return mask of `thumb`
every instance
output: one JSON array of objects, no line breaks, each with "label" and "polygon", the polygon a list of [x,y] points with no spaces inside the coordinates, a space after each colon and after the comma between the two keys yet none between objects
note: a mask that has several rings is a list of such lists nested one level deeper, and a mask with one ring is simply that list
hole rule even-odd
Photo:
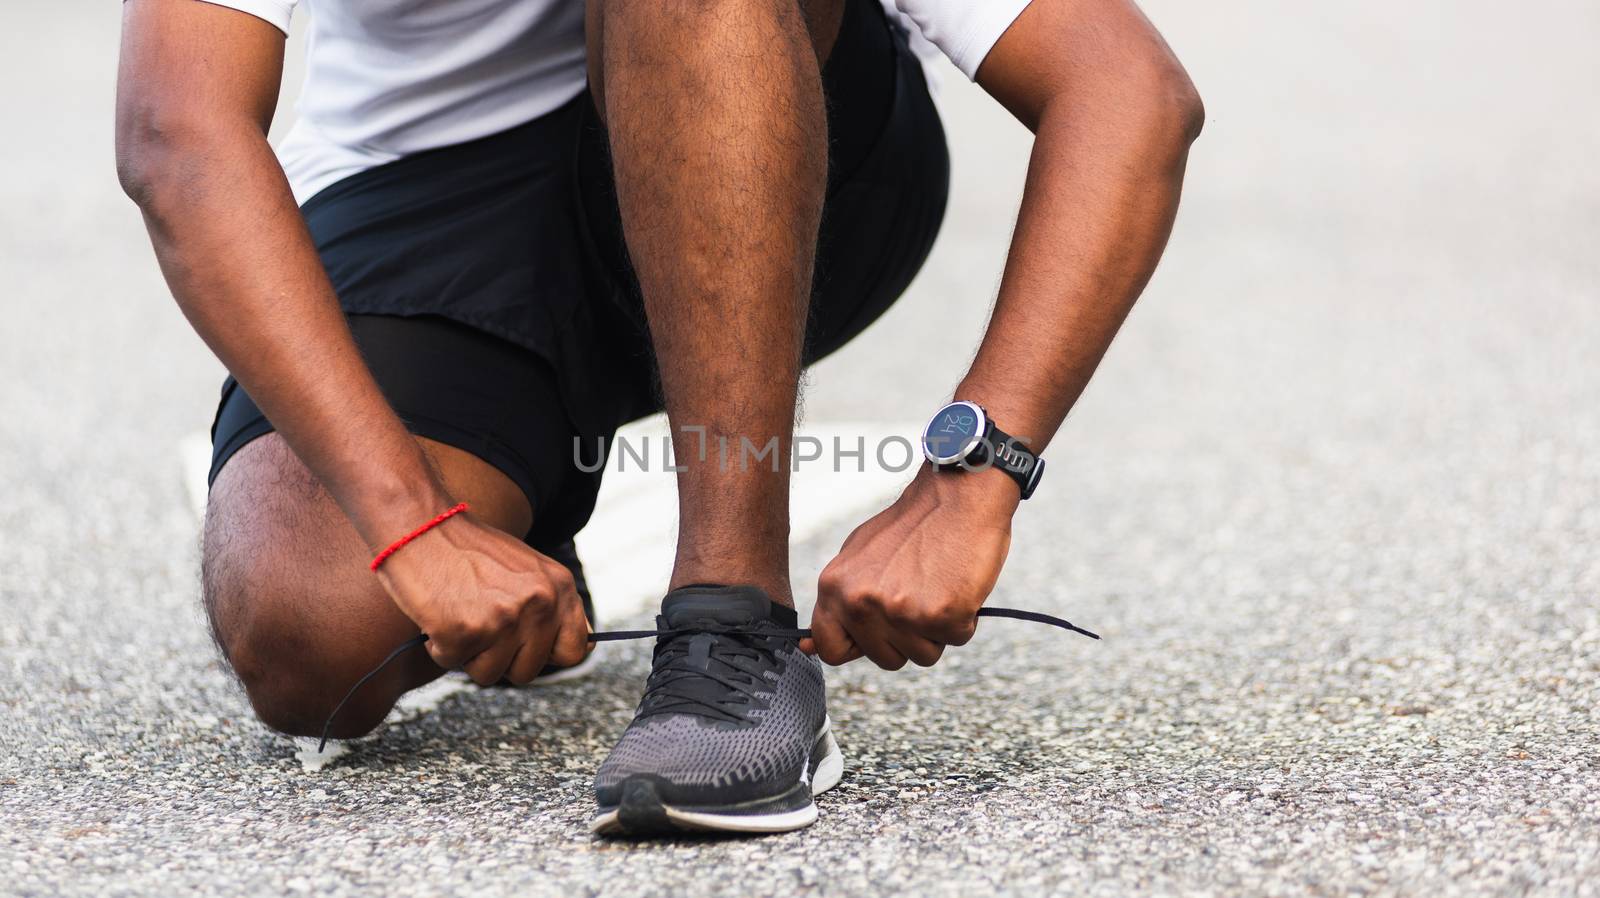
[{"label": "thumb", "polygon": [[[833,666],[839,666],[864,656],[844,628],[825,611],[820,609],[813,615],[812,626],[813,639],[804,641],[801,645],[802,650],[814,654],[821,660]],[[809,650],[806,645],[806,641],[810,643]]]}]

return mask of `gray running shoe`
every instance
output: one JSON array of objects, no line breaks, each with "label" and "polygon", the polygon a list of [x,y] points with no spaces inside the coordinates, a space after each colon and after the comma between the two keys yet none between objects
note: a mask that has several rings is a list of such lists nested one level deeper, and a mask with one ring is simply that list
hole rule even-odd
[{"label": "gray running shoe", "polygon": [[821,664],[798,650],[795,610],[775,604],[759,588],[696,586],[673,591],[665,597],[657,626],[674,632],[658,638],[651,673],[635,717],[595,777],[598,813],[592,824],[595,833],[633,835],[693,831],[764,833],[790,831],[808,826],[818,817],[813,797],[839,783],[844,761],[829,729]]}]

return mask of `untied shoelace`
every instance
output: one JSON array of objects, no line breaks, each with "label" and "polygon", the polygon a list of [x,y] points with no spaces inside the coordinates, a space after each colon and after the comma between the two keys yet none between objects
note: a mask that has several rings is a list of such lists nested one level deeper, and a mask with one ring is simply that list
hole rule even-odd
[{"label": "untied shoelace", "polygon": [[[812,634],[809,628],[792,629],[741,627],[719,627],[699,625],[693,627],[603,631],[589,633],[588,640],[595,643],[703,633],[731,635],[746,634],[764,637],[796,640],[810,638]],[[340,712],[365,684],[378,675],[403,654],[424,644],[428,639],[428,634],[419,634],[398,645],[375,667],[356,681],[331,712],[324,725],[318,747],[319,754],[325,749],[331,729]],[[1039,612],[999,607],[984,607],[977,612],[978,617],[1008,618],[1044,624],[1077,633],[1098,640],[1100,636],[1061,618]]]}]

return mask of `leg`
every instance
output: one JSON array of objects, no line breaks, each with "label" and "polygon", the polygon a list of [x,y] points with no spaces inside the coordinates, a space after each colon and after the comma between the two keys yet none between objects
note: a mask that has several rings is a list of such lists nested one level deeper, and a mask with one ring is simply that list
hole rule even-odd
[{"label": "leg", "polygon": [[[218,644],[239,677],[257,714],[270,727],[292,735],[315,736],[344,692],[400,642],[416,634],[416,627],[397,609],[367,568],[368,550],[338,506],[275,432],[248,443],[227,462],[212,487],[206,522],[202,560],[204,605]],[[475,514],[512,534],[526,533],[531,519],[530,507],[521,490],[501,472],[467,452],[428,440],[421,441],[452,493],[471,503]],[[400,695],[444,673],[420,650],[392,665],[343,710],[333,734],[341,738],[361,735],[379,724]]]},{"label": "leg", "polygon": [[[620,210],[610,206],[611,183],[591,177],[586,195],[606,203],[586,220],[598,230],[611,269],[625,272],[632,254],[670,414],[680,427],[686,407],[710,423],[733,419],[745,427],[776,425],[787,438],[794,400],[794,366],[774,383],[773,356],[793,366],[793,341],[752,351],[773,327],[788,323],[787,339],[798,335],[801,315],[777,316],[792,288],[800,298],[813,256],[820,271],[809,327],[809,352],[823,355],[859,332],[903,290],[926,254],[943,204],[945,160],[935,114],[925,92],[920,70],[874,0],[849,0],[822,75],[830,135],[823,246],[814,230],[776,228],[810,212],[820,183],[795,174],[821,153],[761,119],[768,100],[746,102],[751,90],[733,91],[735,106],[705,113],[710,94],[668,127],[674,144],[707,133],[699,116],[747,120],[756,137],[690,150],[670,147],[630,176],[627,145],[651,147],[663,142],[628,131],[612,51],[603,54],[611,86],[611,127]],[[740,485],[736,446],[732,469],[689,470],[681,479],[682,536],[699,544],[680,545],[673,590],[661,603],[666,623],[688,631],[658,643],[642,709],[595,776],[595,830],[606,835],[676,831],[774,832],[801,828],[817,818],[814,795],[838,783],[844,762],[828,725],[823,670],[783,632],[798,626],[794,609],[774,606],[749,586],[695,587],[688,582],[730,580],[725,571],[756,571],[741,578],[786,599],[784,481],[761,468],[762,481]],[[749,519],[775,525],[767,542],[711,544],[724,560],[706,565],[708,525],[720,511],[734,539]],[[683,197],[659,190],[654,206],[628,194],[628,181],[706,181]],[[738,162],[761,158],[752,172],[733,164],[731,177],[700,171],[692,162],[731,149]],[[740,191],[724,222],[700,211],[701,191]],[[720,676],[694,673],[739,670],[778,697],[769,702]],[[724,635],[699,629],[713,623],[768,631],[772,638]],[[735,53],[734,76],[706,76],[703,81],[733,85],[756,54]],[[751,77],[778,78],[782,66],[767,58]],[[676,433],[681,463],[694,460],[695,443]],[[622,355],[635,358],[650,347],[632,344],[633,327]],[[753,413],[765,401],[775,410],[766,420]],[[607,26],[603,35],[615,51],[616,30]],[[641,248],[668,258],[641,261]],[[742,557],[757,558],[755,567],[736,567]],[[636,51],[623,55],[624,66],[641,58]],[[675,230],[651,231],[664,218]],[[826,18],[809,9],[812,27]],[[731,331],[739,343],[717,340]],[[697,509],[696,502],[728,504]]]},{"label": "leg", "polygon": [[827,171],[827,142],[817,46],[830,46],[842,6],[838,0],[803,7],[797,0],[637,3],[630,0],[590,0],[591,82],[609,132],[624,237],[641,287],[678,460],[680,531],[672,587],[698,582],[754,584],[792,605],[788,576],[788,461],[815,250]]}]

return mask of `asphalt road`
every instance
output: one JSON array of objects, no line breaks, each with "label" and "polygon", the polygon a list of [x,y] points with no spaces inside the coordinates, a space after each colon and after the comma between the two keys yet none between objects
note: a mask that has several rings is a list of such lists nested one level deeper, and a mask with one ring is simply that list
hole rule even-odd
[{"label": "asphalt road", "polygon": [[[1022,514],[996,602],[1057,612],[1103,633],[1101,644],[1000,620],[934,670],[886,674],[858,664],[832,674],[831,708],[849,764],[811,830],[762,840],[611,844],[586,835],[590,774],[628,718],[647,662],[643,644],[609,653],[592,680],[540,691],[462,691],[316,771],[252,718],[209,646],[197,609],[196,526],[184,492],[177,442],[207,424],[220,372],[167,299],[134,210],[116,191],[110,146],[116,5],[61,0],[10,6],[0,42],[0,308],[0,893],[33,895],[201,892],[449,894],[973,894],[1600,894],[1600,330],[1599,7],[1586,1],[1287,4],[1265,0],[1146,4],[1200,84],[1211,112],[1168,259],[1051,455],[1051,478]],[[954,78],[946,84],[958,191],[934,260],[899,309],[811,378],[812,420],[905,420],[934,403],[958,378],[997,278],[1028,147],[1022,133]],[[800,592],[849,529],[840,521],[796,548]]]}]

